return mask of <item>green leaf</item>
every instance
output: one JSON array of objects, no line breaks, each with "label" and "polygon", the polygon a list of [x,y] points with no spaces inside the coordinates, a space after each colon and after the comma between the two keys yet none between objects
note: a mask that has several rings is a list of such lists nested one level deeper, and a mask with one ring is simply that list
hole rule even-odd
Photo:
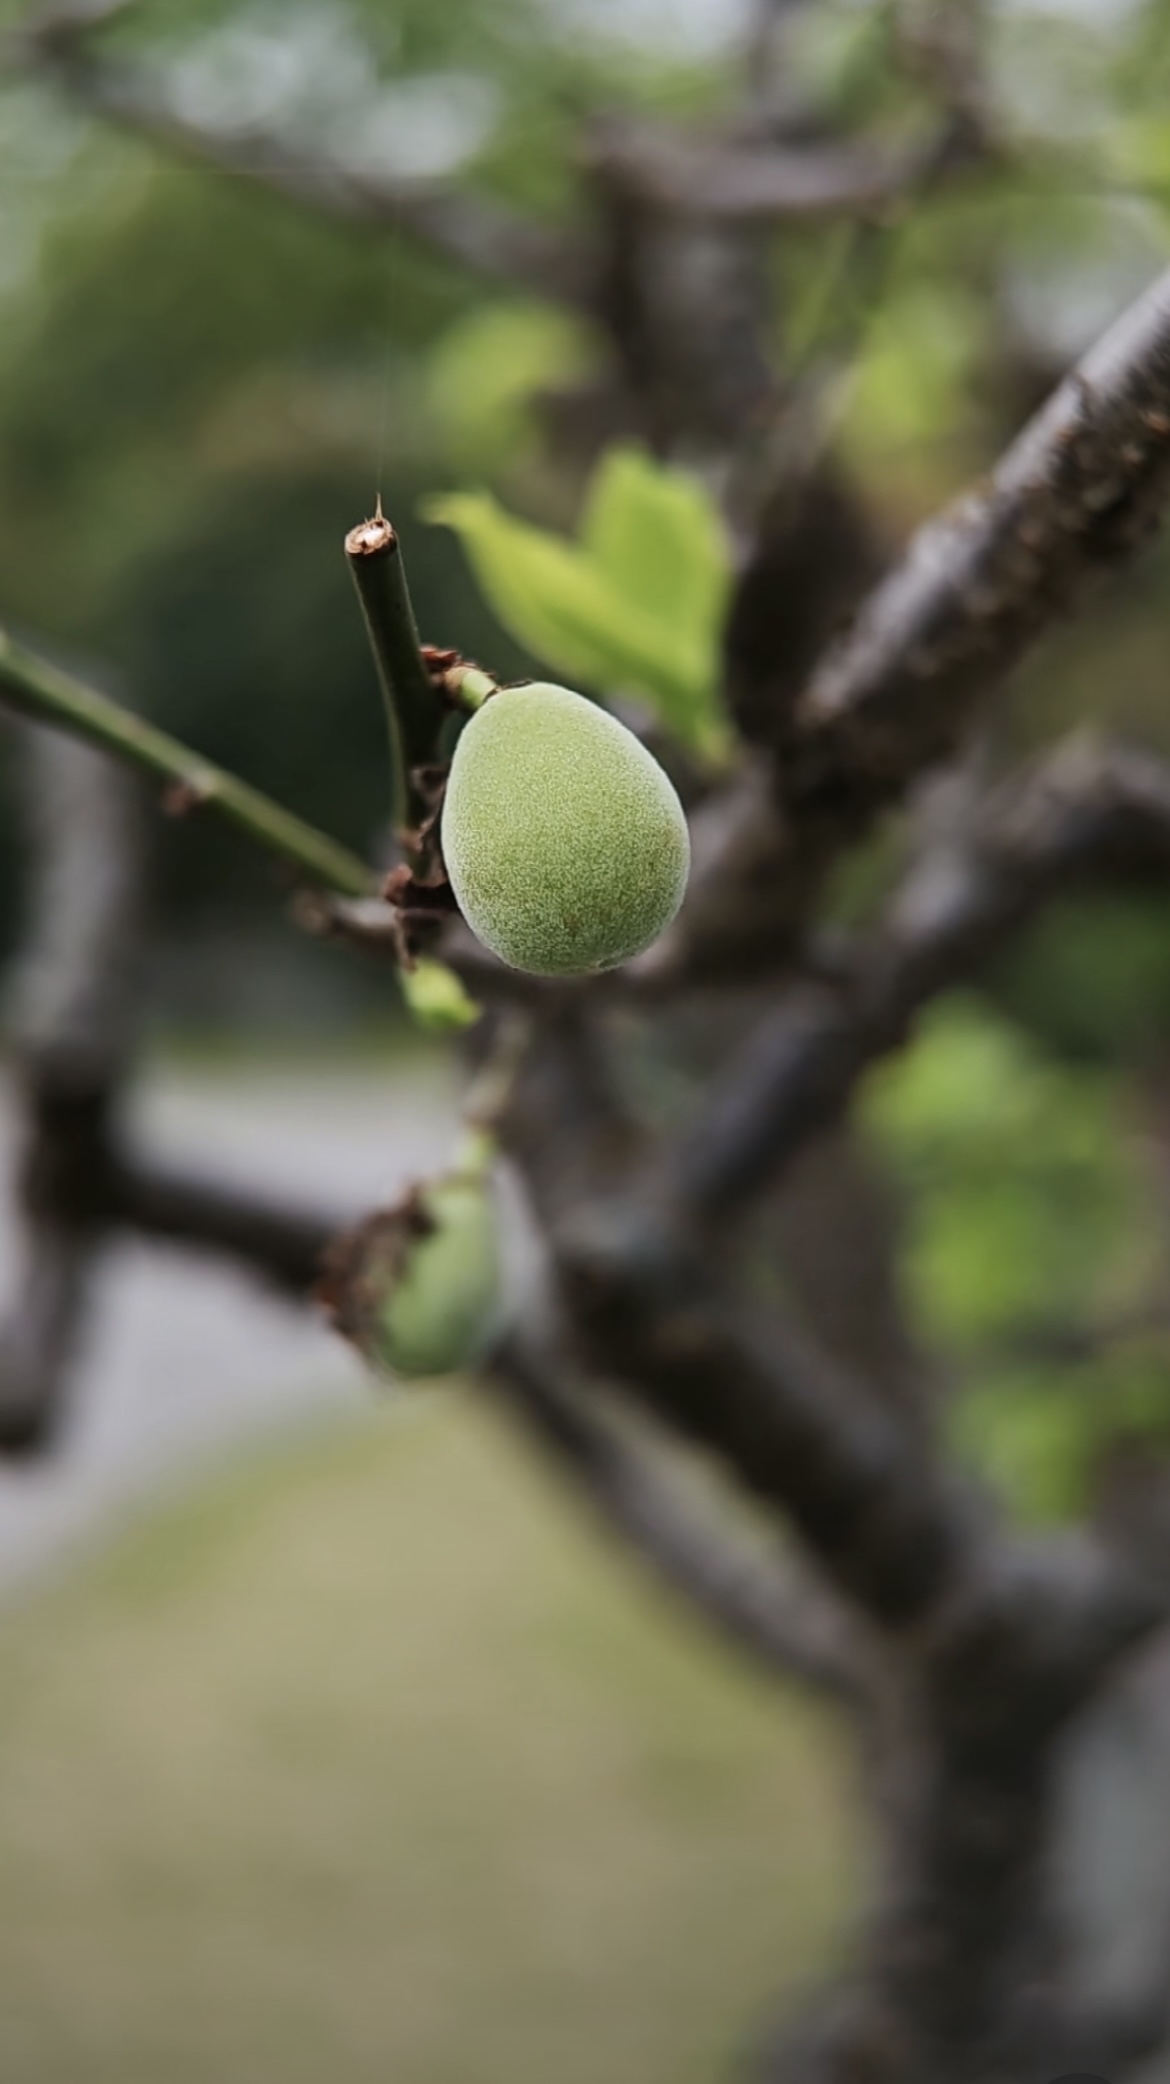
[{"label": "green leaf", "polygon": [[483,592],[506,627],[551,669],[576,685],[642,697],[675,736],[704,757],[725,757],[731,738],[717,699],[720,625],[728,586],[728,555],[717,517],[699,487],[632,450],[613,451],[599,468],[588,501],[582,541],[574,544],[511,516],[485,491],[449,495],[428,501],[426,517],[450,526],[459,535]]},{"label": "green leaf", "polygon": [[592,480],[582,525],[582,545],[613,585],[642,612],[683,632],[701,657],[714,662],[729,590],[730,570],[725,532],[720,517],[700,484],[680,472],[664,469],[637,447],[616,447],[603,458]]},{"label": "green leaf", "polygon": [[[1130,1098],[1123,1069],[1048,1055],[1033,1038],[974,997],[939,1005],[921,1024],[912,1047],[871,1077],[866,1096],[867,1122],[904,1193],[900,1270],[915,1311],[933,1343],[956,1358],[961,1390],[949,1403],[945,1421],[951,1442],[1025,1520],[1069,1517],[1084,1510],[1104,1451],[1136,1431],[1170,1435],[1165,1342],[1139,1326],[1160,1295],[1164,1274],[1154,1190],[1126,1127]],[[1072,1327],[1088,1334],[1083,1360],[1048,1353],[1051,1334]],[[1140,1328],[1134,1336],[1092,1336],[1129,1320]]]},{"label": "green leaf", "polygon": [[400,975],[403,994],[409,1009],[420,1025],[434,1032],[451,1032],[468,1028],[480,1017],[482,1009],[469,995],[457,975],[446,965],[429,958],[420,958],[412,970],[403,970]]},{"label": "green leaf", "polygon": [[550,666],[576,680],[596,685],[631,671],[660,673],[659,661],[638,656],[637,634],[624,629],[622,607],[571,544],[513,518],[487,492],[456,494],[431,499],[424,509],[427,519],[448,525],[458,534],[485,595],[507,629]]},{"label": "green leaf", "polygon": [[591,347],[585,322],[563,310],[529,300],[478,306],[458,320],[438,344],[430,361],[427,384],[428,401],[440,424],[446,449],[458,468],[489,472],[515,462],[517,455],[538,442],[538,417],[533,404],[539,392],[580,380],[590,371]]}]

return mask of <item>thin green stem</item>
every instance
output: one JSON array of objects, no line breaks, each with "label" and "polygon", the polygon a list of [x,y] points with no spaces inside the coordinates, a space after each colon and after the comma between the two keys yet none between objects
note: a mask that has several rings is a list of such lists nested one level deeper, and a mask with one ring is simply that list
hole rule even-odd
[{"label": "thin green stem", "polygon": [[260,792],[138,716],[20,646],[0,630],[0,704],[90,743],[172,784],[182,801],[192,807],[208,804],[261,845],[331,889],[351,897],[369,896],[377,887],[376,875],[361,859]]},{"label": "thin green stem", "polygon": [[394,771],[394,825],[403,834],[423,820],[429,808],[412,784],[413,771],[433,762],[444,713],[422,654],[396,531],[381,513],[380,502],[375,517],[350,530],[344,545],[367,628],[386,712]]},{"label": "thin green stem", "polygon": [[499,691],[497,681],[483,669],[461,660],[442,674],[443,683],[447,690],[471,710],[478,709],[489,696]]}]

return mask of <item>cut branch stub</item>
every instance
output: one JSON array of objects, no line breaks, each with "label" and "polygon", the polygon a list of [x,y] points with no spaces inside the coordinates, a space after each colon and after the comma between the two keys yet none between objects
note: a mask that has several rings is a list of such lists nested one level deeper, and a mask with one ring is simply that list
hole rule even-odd
[{"label": "cut branch stub", "polygon": [[374,516],[349,530],[344,547],[366,624],[384,704],[391,747],[394,825],[407,850],[414,851],[413,830],[427,818],[431,806],[418,780],[418,772],[434,765],[445,711],[421,645],[408,590],[399,539],[391,523],[382,515],[380,499]]}]

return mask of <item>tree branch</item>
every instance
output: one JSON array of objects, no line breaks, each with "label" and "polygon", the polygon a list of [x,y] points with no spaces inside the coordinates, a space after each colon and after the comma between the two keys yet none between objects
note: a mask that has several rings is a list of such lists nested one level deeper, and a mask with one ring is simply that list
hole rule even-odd
[{"label": "tree branch", "polygon": [[371,896],[378,882],[372,870],[355,855],[248,784],[215,765],[137,715],[26,650],[0,630],[0,705],[82,740],[171,784],[173,807],[183,811],[207,804],[261,845],[329,888],[351,897]]},{"label": "tree branch", "polygon": [[128,1230],[150,1241],[173,1244],[227,1258],[299,1300],[310,1300],[327,1247],[343,1220],[266,1197],[116,1152],[109,1167],[104,1218],[109,1227]]},{"label": "tree branch", "polygon": [[780,1320],[718,1290],[703,1266],[645,1213],[626,1200],[608,1200],[577,1211],[561,1227],[555,1243],[571,1320],[588,1365],[625,1386],[678,1431],[723,1459],[749,1491],[785,1515],[835,1587],[882,1625],[902,1628],[947,1599],[968,1569],[974,1529],[954,1490],[943,1481],[910,1429],[856,1390],[846,1375]]},{"label": "tree branch", "polygon": [[602,1037],[579,1000],[546,1011],[532,1026],[530,1045],[499,1126],[507,1153],[519,1167],[554,1254],[574,1364],[621,1388],[674,1430],[720,1459],[747,1491],[787,1517],[835,1586],[874,1617],[904,1616],[944,1594],[962,1566],[972,1529],[950,1486],[939,1480],[920,1426],[880,1397],[859,1390],[849,1375],[787,1326],[716,1285],[705,1247],[678,1225],[645,1170],[645,1135],[615,1092]]},{"label": "tree branch", "polygon": [[0,1452],[27,1454],[42,1450],[58,1429],[68,1368],[82,1326],[102,1224],[94,1205],[111,1114],[136,1037],[142,889],[141,802],[132,778],[90,749],[44,731],[21,727],[18,741],[32,856],[26,932],[12,992],[11,1018],[18,1051],[17,1090],[22,1109],[17,1262],[0,1326]]},{"label": "tree branch", "polygon": [[676,925],[644,965],[660,975],[743,975],[778,966],[789,956],[832,864],[919,775],[952,754],[977,704],[1101,575],[1130,557],[1157,524],[1170,497],[1170,278],[1168,271],[1130,308],[1069,376],[1011,446],[989,479],[925,527],[794,698],[785,663],[770,673],[758,631],[754,639],[756,682],[736,707],[750,717],[754,741],[773,755],[772,798],[751,775],[730,795],[721,837]]},{"label": "tree branch", "polygon": [[119,1103],[138,1030],[143,869],[141,793],[133,777],[91,748],[48,730],[22,727],[19,736],[33,849],[29,917],[14,984],[12,1022],[18,1051],[15,1082],[23,1144],[18,1179],[18,1249],[0,1328],[0,1453],[31,1455],[51,1446],[63,1418],[69,1367],[82,1331],[95,1263],[102,1244],[118,1229],[229,1256],[292,1294],[307,1297],[333,1225],[327,1218],[153,1165],[124,1150],[118,1124]]},{"label": "tree branch", "polygon": [[711,1222],[770,1183],[816,1133],[841,1114],[868,1065],[903,1044],[911,1019],[924,1002],[972,975],[1052,895],[1089,878],[1170,878],[1170,771],[1152,758],[1078,738],[996,793],[962,848],[930,849],[908,878],[874,940],[835,978],[795,986],[748,1038],[711,1089],[700,1117],[664,1163],[657,1192],[696,1221]]},{"label": "tree branch", "polygon": [[346,556],[360,603],[376,667],[391,744],[396,831],[400,836],[424,819],[429,807],[420,795],[414,779],[416,771],[434,761],[439,732],[445,713],[421,652],[398,535],[382,515],[380,498],[376,517],[351,529],[345,539]]},{"label": "tree branch", "polygon": [[739,1530],[717,1524],[670,1474],[663,1457],[653,1455],[602,1413],[594,1399],[574,1393],[559,1370],[529,1345],[513,1337],[495,1354],[488,1385],[510,1408],[552,1461],[582,1489],[595,1512],[691,1607],[773,1673],[805,1682],[858,1712],[871,1707],[865,1646],[847,1616],[811,1584],[797,1584]]},{"label": "tree branch", "polygon": [[781,792],[789,809],[811,813],[831,790],[870,810],[902,791],[909,779],[952,749],[977,697],[1014,665],[1039,633],[1082,597],[1087,582],[1132,553],[1154,528],[1170,496],[1170,270],[1131,307],[1075,369],[1000,461],[986,488],[968,495],[918,534],[902,564],[875,590],[849,633],[828,655],[806,688],[782,747]]},{"label": "tree branch", "polygon": [[953,745],[976,697],[1023,655],[1033,638],[1076,600],[1091,577],[1128,556],[1146,539],[1170,496],[1170,270],[1093,347],[1004,456],[986,489],[960,500],[915,539],[903,563],[871,596],[849,635],[831,652],[800,700],[788,752],[798,763],[783,779],[786,799],[798,803],[851,776],[870,800],[883,800]]}]

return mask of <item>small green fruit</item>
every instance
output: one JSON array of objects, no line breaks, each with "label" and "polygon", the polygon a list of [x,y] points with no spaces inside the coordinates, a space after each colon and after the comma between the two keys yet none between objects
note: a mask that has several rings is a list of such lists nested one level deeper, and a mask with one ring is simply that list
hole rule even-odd
[{"label": "small green fruit", "polygon": [[379,1313],[374,1335],[374,1358],[396,1374],[411,1377],[443,1375],[469,1365],[482,1355],[498,1316],[500,1273],[495,1216],[487,1183],[483,1178],[451,1176],[421,1190],[422,1213],[434,1226],[414,1241],[398,1284]]},{"label": "small green fruit", "polygon": [[459,908],[478,938],[507,965],[536,975],[565,976],[613,967],[651,945],[677,912],[686,888],[690,850],[685,816],[674,788],[659,764],[626,727],[592,702],[561,686],[535,682],[491,695],[464,729],[454,754],[443,807],[441,835],[445,864]]},{"label": "small green fruit", "polygon": [[378,1372],[394,1377],[423,1378],[449,1374],[480,1360],[500,1326],[502,1280],[496,1217],[489,1179],[483,1170],[448,1174],[413,1190],[401,1205],[372,1218],[338,1242],[324,1283],[322,1298],[336,1326]]}]

